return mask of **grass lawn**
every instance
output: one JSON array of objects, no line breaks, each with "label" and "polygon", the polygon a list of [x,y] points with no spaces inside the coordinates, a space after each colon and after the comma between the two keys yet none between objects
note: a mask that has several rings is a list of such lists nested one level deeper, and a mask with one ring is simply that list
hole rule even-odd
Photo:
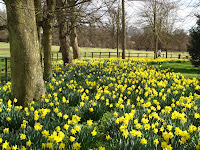
[{"label": "grass lawn", "polygon": [[[83,47],[78,48],[80,49],[81,56],[82,58],[85,57],[85,52],[87,53],[86,55],[87,59],[88,57],[92,57],[92,53],[90,52],[95,52],[94,57],[94,58],[97,57],[98,59],[100,54],[96,52],[114,52],[118,51],[116,49],[102,48]],[[146,57],[148,54],[148,57],[153,57],[153,51],[138,50],[128,49],[126,51],[126,56],[128,57],[130,52],[131,53],[133,54],[130,54],[130,57],[138,57],[138,53],[140,53],[139,57]],[[0,42],[0,56],[3,55],[10,55],[9,49],[9,43]],[[188,56],[190,55],[186,52],[168,52],[168,58],[175,57],[173,58],[178,58],[179,53],[182,57]],[[59,52],[59,46],[52,46],[52,52],[55,53]],[[103,58],[108,57],[108,53],[100,55]],[[112,57],[116,57],[116,54],[112,53],[111,56]],[[53,57],[56,58],[57,56],[57,54],[54,54]],[[122,56],[122,51],[120,48],[119,51],[121,54]],[[162,52],[162,56],[164,55],[165,57],[165,52]],[[58,55],[61,59],[61,53],[60,53]],[[72,52],[72,47],[71,49],[71,54]]]},{"label": "grass lawn", "polygon": [[9,52],[10,47],[9,43],[0,42],[0,55],[10,55],[10,50]]},{"label": "grass lawn", "polygon": [[162,68],[166,69],[170,68],[173,72],[177,73],[181,73],[182,74],[187,78],[198,78],[196,79],[200,80],[200,68],[196,67],[195,67],[190,63],[192,62],[183,62],[181,63],[164,63],[162,64]]}]

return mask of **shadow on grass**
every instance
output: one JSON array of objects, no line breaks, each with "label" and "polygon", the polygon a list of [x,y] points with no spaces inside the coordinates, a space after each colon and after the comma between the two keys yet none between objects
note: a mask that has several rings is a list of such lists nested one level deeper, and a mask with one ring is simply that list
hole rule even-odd
[{"label": "shadow on grass", "polygon": [[170,69],[170,70],[176,73],[180,73],[182,74],[187,78],[198,78],[196,79],[200,80],[200,67],[195,67],[190,63],[192,62],[183,62],[179,63],[162,63],[162,68],[165,69],[171,68]]},{"label": "shadow on grass", "polygon": [[178,68],[171,68],[171,70],[172,70],[176,73],[180,73],[178,72],[183,73],[196,74],[200,74],[200,70],[193,69],[189,69],[185,68],[187,69],[181,68],[176,69]]}]

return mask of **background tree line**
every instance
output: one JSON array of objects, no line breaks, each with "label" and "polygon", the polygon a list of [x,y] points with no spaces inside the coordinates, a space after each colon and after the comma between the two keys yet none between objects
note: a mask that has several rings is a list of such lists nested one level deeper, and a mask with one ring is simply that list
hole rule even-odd
[{"label": "background tree line", "polygon": [[[121,8],[119,7],[117,2],[113,1],[106,1],[106,0],[102,2],[102,7],[105,12],[103,17],[97,14],[98,8],[94,11],[89,13],[91,8],[88,7],[91,3],[76,5],[76,7],[69,9],[65,9],[65,14],[62,12],[56,13],[65,18],[67,23],[68,29],[67,33],[76,37],[75,44],[69,43],[75,50],[76,45],[83,47],[88,47],[111,48],[117,48],[117,37],[119,37],[119,41],[121,41],[121,37],[120,35],[121,31],[121,27],[118,28],[118,19],[121,25]],[[127,23],[127,37],[126,46],[128,49],[145,50],[154,50],[153,34],[149,25],[143,26],[142,28],[138,28],[134,26],[133,27],[131,23]],[[168,38],[168,49],[172,51],[187,51],[188,37],[187,33],[182,29],[178,29],[174,28],[171,32],[166,33],[166,32],[159,33],[165,38],[165,40],[161,39],[158,42],[158,49],[166,49],[166,38]],[[60,45],[59,34],[58,18],[54,18],[52,29],[52,45]],[[1,28],[5,30],[0,30],[0,41],[8,42],[9,39],[8,32],[5,28]],[[6,21],[6,11],[0,11],[0,20],[1,26],[5,25]],[[44,12],[39,12],[39,18],[44,18]],[[69,38],[69,42],[72,41],[73,43],[73,38]],[[74,16],[74,18],[69,18],[70,14]],[[41,4],[45,5],[45,0]],[[141,15],[146,12],[140,12]],[[143,18],[148,17],[143,15]],[[120,14],[118,14],[118,8],[119,10]],[[36,4],[40,4],[37,2],[36,0]],[[80,57],[79,55],[75,57]],[[121,47],[121,44],[118,45]],[[56,15],[53,16],[56,17]]]}]

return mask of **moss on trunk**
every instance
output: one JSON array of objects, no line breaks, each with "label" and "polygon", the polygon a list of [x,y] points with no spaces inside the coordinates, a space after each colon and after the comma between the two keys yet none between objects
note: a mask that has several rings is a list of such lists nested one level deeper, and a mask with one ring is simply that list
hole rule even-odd
[{"label": "moss on trunk", "polygon": [[44,76],[45,80],[50,79],[52,75],[52,71],[51,56],[52,37],[52,32],[54,17],[55,5],[55,1],[53,0],[46,0],[46,4],[47,6],[45,14],[46,16],[44,17],[43,24],[43,40],[44,56]]},{"label": "moss on trunk", "polygon": [[27,106],[30,101],[35,100],[40,100],[42,95],[45,94],[45,88],[42,74],[42,70],[40,60],[40,53],[38,39],[34,7],[34,0],[23,1],[25,0],[6,0],[7,16],[9,33],[10,41],[11,63],[11,74],[12,90],[13,98],[17,98],[19,104],[23,106]]}]

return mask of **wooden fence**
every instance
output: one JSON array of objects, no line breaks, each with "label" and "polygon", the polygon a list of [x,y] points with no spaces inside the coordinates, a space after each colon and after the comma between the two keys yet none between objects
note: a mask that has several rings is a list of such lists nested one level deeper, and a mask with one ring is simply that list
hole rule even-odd
[{"label": "wooden fence", "polygon": [[[10,71],[10,57],[8,56],[0,56],[0,72],[1,70],[0,75],[0,80],[4,80],[8,78],[9,77],[11,72]],[[59,61],[58,60],[62,58],[60,56],[59,58],[59,53],[52,53],[51,57],[53,61],[55,60]],[[43,64],[43,58],[41,58],[42,62]]]},{"label": "wooden fence", "polygon": [[[84,58],[106,58],[117,57],[117,53],[115,52],[85,52],[84,54]],[[125,57],[131,58],[135,57],[139,58],[144,57],[154,57],[154,53],[133,53],[130,52],[126,53]],[[163,54],[160,56],[167,58],[173,58],[182,59],[186,59],[189,57],[185,54],[179,54],[181,53],[177,54],[179,53],[175,54],[171,53],[166,54],[167,53]],[[122,54],[120,51],[118,54],[119,59],[121,56],[122,58]]]},{"label": "wooden fence", "polygon": [[0,64],[4,67],[1,67],[1,71],[0,78],[3,79],[7,79],[8,76],[10,72],[9,73],[10,67],[9,63],[10,65],[9,61],[10,63],[10,57],[3,57],[1,58],[0,59]]}]

